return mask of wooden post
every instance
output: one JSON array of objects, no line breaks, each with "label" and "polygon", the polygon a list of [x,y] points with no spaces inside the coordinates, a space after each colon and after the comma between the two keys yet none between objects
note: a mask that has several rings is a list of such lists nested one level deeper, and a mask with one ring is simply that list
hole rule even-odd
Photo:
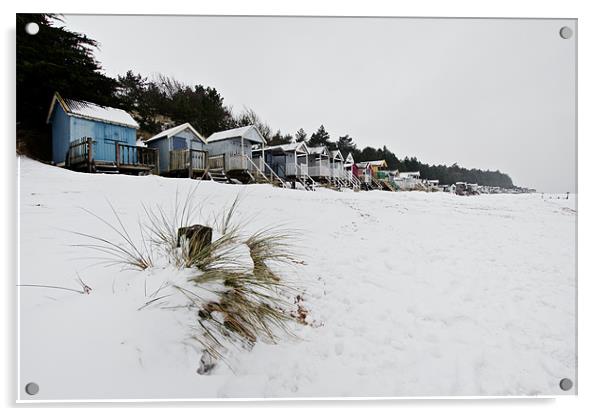
[{"label": "wooden post", "polygon": [[265,162],[265,146],[263,142],[262,141],[261,147],[262,151],[261,156],[261,162],[260,167],[261,171],[264,171],[265,169],[263,165]]},{"label": "wooden post", "polygon": [[116,164],[118,168],[120,164],[120,149],[119,142],[115,142],[115,154]]},{"label": "wooden post", "polygon": [[155,151],[155,172],[158,176],[160,173],[160,165],[159,167],[160,162],[159,155],[159,151],[158,149],[154,149]]},{"label": "wooden post", "polygon": [[189,161],[188,174],[189,178],[193,178],[193,163],[192,150],[190,147],[188,150]]},{"label": "wooden post", "polygon": [[88,173],[92,173],[93,152],[92,139],[92,138],[88,137],[87,140],[87,153],[88,151],[87,158],[87,165]]},{"label": "wooden post", "polygon": [[[243,160],[242,158],[245,153],[244,152],[244,139],[242,135],[241,136],[241,164],[240,169],[244,169],[246,168],[246,162],[243,168]],[[246,161],[245,159],[245,163]]]}]

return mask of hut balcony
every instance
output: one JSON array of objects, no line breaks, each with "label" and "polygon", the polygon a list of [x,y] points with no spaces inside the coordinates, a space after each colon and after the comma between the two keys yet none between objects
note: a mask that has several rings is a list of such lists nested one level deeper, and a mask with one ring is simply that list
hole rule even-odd
[{"label": "hut balcony", "polygon": [[261,158],[253,158],[252,160],[245,154],[221,154],[217,155],[208,156],[208,168],[211,170],[216,169],[220,169],[225,172],[234,171],[239,171],[256,169],[253,164],[260,168],[261,166]]},{"label": "hut balcony", "polygon": [[104,141],[99,142],[90,138],[84,138],[71,142],[67,154],[66,163],[67,167],[77,170],[81,170],[92,172],[106,171],[132,173],[147,173],[151,171],[155,171],[158,165],[158,152],[154,149],[132,145],[117,141],[113,143],[108,143]]},{"label": "hut balcony", "polygon": [[137,171],[144,170],[153,171],[157,166],[158,153],[156,149],[119,143],[116,143],[116,164],[119,170],[132,170]]},{"label": "hut balcony", "polygon": [[331,174],[331,168],[328,160],[320,160],[322,161],[317,161],[309,166],[309,175],[313,177],[329,177]]},{"label": "hut balcony", "polygon": [[169,160],[169,171],[174,172],[185,171],[193,173],[197,173],[204,172],[207,167],[207,152],[202,150],[190,149],[178,149],[176,150],[171,150]]},{"label": "hut balcony", "polygon": [[341,179],[346,178],[345,171],[344,171],[342,166],[335,166],[331,167],[331,177],[335,178],[339,178]]},{"label": "hut balcony", "polygon": [[307,176],[309,171],[308,168],[307,164],[294,163],[288,162],[290,163],[286,163],[285,171],[285,175],[288,177],[296,177]]}]

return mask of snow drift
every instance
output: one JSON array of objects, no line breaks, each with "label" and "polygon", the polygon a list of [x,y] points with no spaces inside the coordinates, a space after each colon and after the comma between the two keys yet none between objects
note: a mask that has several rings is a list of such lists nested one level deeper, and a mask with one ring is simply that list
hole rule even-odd
[{"label": "snow drift", "polygon": [[[19,392],[31,380],[41,387],[36,397],[20,393],[21,400],[118,399],[166,399],[278,397],[368,397],[445,395],[522,395],[575,394],[559,390],[559,380],[576,377],[576,201],[536,194],[463,197],[440,193],[337,192],[328,190],[305,192],[260,185],[237,186],[181,179],[80,174],[20,158],[20,284],[66,287],[77,291],[25,286],[19,286]],[[176,191],[186,193],[192,188],[209,212],[218,212],[240,194],[240,212],[253,230],[279,223],[300,231],[297,254],[304,262],[284,272],[301,287],[309,325],[296,324],[290,327],[296,336],[274,345],[259,343],[252,349],[232,352],[230,367],[219,363],[211,375],[197,375],[201,351],[190,335],[197,324],[195,311],[144,306],[147,293],[174,279],[187,277],[165,265],[140,272],[100,266],[92,254],[74,245],[74,236],[68,229],[108,237],[108,228],[85,212],[83,208],[110,219],[110,201],[127,227],[136,229],[144,204],[171,205]],[[78,276],[93,290],[82,295]]]}]

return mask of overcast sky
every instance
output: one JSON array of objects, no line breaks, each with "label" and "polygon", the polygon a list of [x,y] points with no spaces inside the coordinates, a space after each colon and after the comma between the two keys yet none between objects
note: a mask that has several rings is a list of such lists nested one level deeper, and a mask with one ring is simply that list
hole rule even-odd
[{"label": "overcast sky", "polygon": [[496,20],[364,18],[203,17],[191,16],[83,16],[66,15],[64,24],[71,30],[84,33],[101,43],[96,54],[108,75],[115,76],[130,69],[147,76],[162,73],[186,83],[215,87],[235,111],[251,107],[274,129],[293,134],[301,127],[310,134],[323,124],[334,140],[345,133],[351,135],[359,146],[387,147],[399,156],[415,156],[425,163],[459,164],[469,168],[498,169],[509,174],[516,185],[533,187],[542,192],[575,191],[576,160],[575,125],[575,83],[576,35],[566,41],[559,36],[561,26],[577,27],[574,20]]}]

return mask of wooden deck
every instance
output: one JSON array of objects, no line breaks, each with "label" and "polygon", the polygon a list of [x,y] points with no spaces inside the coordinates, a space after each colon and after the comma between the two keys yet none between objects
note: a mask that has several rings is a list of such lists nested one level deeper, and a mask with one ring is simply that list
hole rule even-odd
[{"label": "wooden deck", "polygon": [[83,138],[71,143],[67,154],[66,163],[66,167],[73,170],[82,171],[91,173],[100,172],[126,173],[135,174],[143,174],[155,171],[158,165],[158,153],[156,149],[141,147],[119,143],[115,143],[115,155],[114,159],[108,160],[96,160],[94,156],[94,142],[92,138]]},{"label": "wooden deck", "polygon": [[185,175],[188,177],[192,178],[204,175],[207,170],[207,161],[208,159],[206,151],[193,149],[179,149],[170,151],[169,166],[169,175]]}]

